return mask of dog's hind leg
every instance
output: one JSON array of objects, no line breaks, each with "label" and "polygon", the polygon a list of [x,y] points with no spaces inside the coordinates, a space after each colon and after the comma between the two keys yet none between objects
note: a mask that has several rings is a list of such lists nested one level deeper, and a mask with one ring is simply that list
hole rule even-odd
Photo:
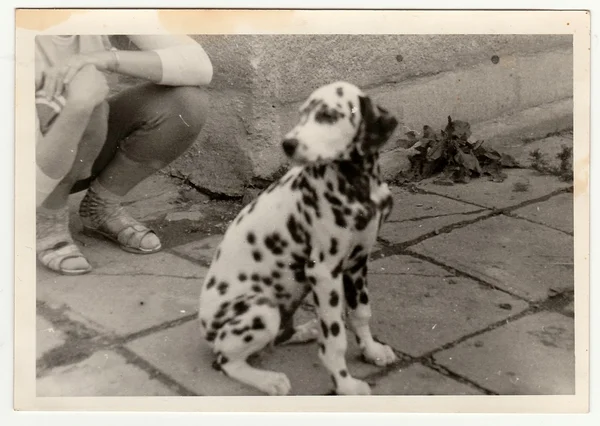
[{"label": "dog's hind leg", "polygon": [[255,299],[251,305],[244,301],[238,301],[239,305],[233,307],[239,311],[236,316],[221,327],[214,341],[214,351],[217,356],[216,364],[228,376],[238,381],[258,389],[269,395],[286,395],[290,392],[291,386],[287,376],[282,373],[258,369],[250,366],[247,362],[248,357],[262,349],[274,340],[279,328],[281,319],[278,308],[267,298]]}]

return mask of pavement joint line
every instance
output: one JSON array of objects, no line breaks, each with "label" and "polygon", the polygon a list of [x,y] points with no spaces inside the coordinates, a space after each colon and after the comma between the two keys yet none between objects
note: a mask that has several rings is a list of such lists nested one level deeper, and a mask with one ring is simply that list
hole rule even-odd
[{"label": "pavement joint line", "polygon": [[368,382],[379,380],[397,371],[398,368],[406,368],[411,365],[418,364],[428,367],[451,379],[478,389],[488,395],[496,395],[498,394],[461,375],[435,362],[434,355],[457,346],[465,341],[501,327],[509,323],[540,312],[556,312],[572,318],[573,316],[564,312],[564,308],[570,301],[573,296],[573,291],[564,291],[553,296],[539,303],[532,303],[527,309],[509,317],[492,324],[480,330],[470,333],[419,356],[415,357],[407,354],[393,347],[394,352],[399,356],[400,360],[362,378]]},{"label": "pavement joint line", "polygon": [[480,391],[487,395],[499,395],[498,393],[486,388],[478,383],[443,366],[435,362],[433,358],[428,357],[419,360],[420,364],[435,371],[444,376],[451,379]]},{"label": "pavement joint line", "polygon": [[444,214],[432,215],[418,216],[406,219],[401,220],[397,220],[387,221],[384,223],[402,223],[422,220],[427,219],[455,216],[461,215],[465,215],[476,214],[484,212],[492,209],[484,208],[480,208],[482,209],[465,212],[450,213]]},{"label": "pavement joint line", "polygon": [[518,214],[510,212],[505,212],[504,215],[511,218],[523,220],[533,224],[543,226],[552,230],[557,231],[563,233],[572,237],[574,237],[574,232],[570,232],[548,225],[544,223],[540,222],[521,216]]},{"label": "pavement joint line", "polygon": [[[488,211],[490,212],[473,219],[470,219],[447,225],[424,234],[411,240],[396,244],[389,242],[383,236],[379,235],[378,240],[383,246],[381,249],[373,251],[370,256],[372,260],[375,260],[395,255],[401,254],[409,247],[418,244],[423,241],[444,233],[449,233],[456,229],[460,229],[469,225],[500,215],[506,215],[518,220],[519,219],[506,214],[526,206],[547,200],[555,196],[563,193],[572,191],[572,187],[567,187],[552,192],[540,197],[522,202],[516,205],[502,208],[487,208],[481,211]],[[476,213],[476,212],[459,213],[465,215]]]},{"label": "pavement joint line", "polygon": [[[206,268],[210,267],[211,263],[211,261],[207,261],[203,259],[198,259],[181,252],[174,250],[175,248],[180,247],[183,245],[178,245],[180,246],[175,246],[168,248],[170,249],[165,250],[165,252],[173,255],[183,259],[200,266]],[[202,240],[197,240],[200,241]]]},{"label": "pavement joint line", "polygon": [[176,327],[197,319],[198,315],[198,311],[194,311],[194,312],[179,318],[161,323],[123,336],[121,336],[115,339],[119,344],[125,344],[130,342],[147,336],[156,333],[172,328]]},{"label": "pavement joint line", "polygon": [[151,379],[156,380],[180,396],[202,396],[188,388],[177,381],[134,352],[123,346],[119,345],[113,349],[121,356],[126,359],[127,363],[132,364],[147,373]]},{"label": "pavement joint line", "polygon": [[504,319],[491,324],[484,328],[465,335],[451,342],[449,342],[418,357],[417,359],[432,357],[438,353],[452,348],[468,340],[486,333],[528,316],[543,312],[551,312],[562,313],[563,308],[569,303],[574,291],[568,290],[552,296],[540,302],[530,304],[530,306],[522,311],[515,314]]},{"label": "pavement joint line", "polygon": [[[150,277],[169,278],[173,278],[189,280],[202,280],[202,277],[194,276],[184,276],[168,274],[158,274],[139,272],[135,271],[133,275],[137,277]],[[129,273],[100,273],[94,272],[93,275],[95,276],[116,277],[120,277],[133,274]]]},{"label": "pavement joint line", "polygon": [[519,295],[513,293],[494,284],[488,282],[478,277],[448,265],[431,257],[415,252],[409,249],[401,251],[399,254],[408,255],[418,259],[435,265],[444,269],[458,277],[467,278],[487,287],[504,293],[529,304],[531,300]]}]

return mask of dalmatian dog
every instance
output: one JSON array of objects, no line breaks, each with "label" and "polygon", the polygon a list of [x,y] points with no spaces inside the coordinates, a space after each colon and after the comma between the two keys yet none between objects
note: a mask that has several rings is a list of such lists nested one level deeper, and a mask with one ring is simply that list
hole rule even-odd
[{"label": "dalmatian dog", "polygon": [[[290,170],[243,209],[229,227],[213,258],[201,291],[199,311],[200,330],[215,354],[215,366],[230,377],[270,395],[287,395],[292,387],[284,373],[256,369],[247,363],[247,358],[268,346],[286,341],[303,342],[318,339],[318,356],[331,377],[337,395],[369,395],[369,384],[350,376],[345,359],[347,346],[345,317],[366,360],[379,366],[393,363],[398,358],[390,347],[374,340],[369,325],[371,310],[367,282],[368,259],[380,227],[392,208],[391,192],[380,176],[377,151],[388,140],[398,123],[386,110],[374,104],[368,95],[348,82],[336,82],[317,89],[300,108],[300,122],[283,138],[282,149],[293,164]],[[292,320],[294,312],[309,293],[314,299],[316,317],[314,321],[294,327]]]}]

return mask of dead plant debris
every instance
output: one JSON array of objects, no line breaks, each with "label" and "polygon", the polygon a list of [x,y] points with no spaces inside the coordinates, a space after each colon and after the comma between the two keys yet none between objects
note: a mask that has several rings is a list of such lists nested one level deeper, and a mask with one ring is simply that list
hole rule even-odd
[{"label": "dead plant debris", "polygon": [[521,168],[520,164],[511,156],[486,147],[483,140],[469,141],[471,135],[470,124],[464,121],[454,120],[448,115],[448,122],[444,130],[436,133],[431,126],[425,125],[422,134],[419,139],[414,131],[406,133],[408,139],[400,141],[415,148],[417,153],[410,158],[411,164],[410,170],[402,173],[400,177],[406,181],[417,181],[431,177],[436,176],[434,183],[440,185],[453,185],[457,183],[467,183],[473,178],[484,176],[495,182],[503,182],[507,176],[501,169],[506,168]]}]

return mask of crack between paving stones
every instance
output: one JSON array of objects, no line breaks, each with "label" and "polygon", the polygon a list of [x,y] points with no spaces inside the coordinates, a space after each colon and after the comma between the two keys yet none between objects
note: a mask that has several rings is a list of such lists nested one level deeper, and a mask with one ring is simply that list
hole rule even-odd
[{"label": "crack between paving stones", "polygon": [[572,237],[574,236],[574,232],[565,231],[561,229],[548,225],[544,223],[533,220],[519,215],[515,213],[509,212],[505,212],[504,215],[511,218],[522,220],[526,221],[530,223],[543,226],[552,230],[557,231],[563,233]]},{"label": "crack between paving stones", "polygon": [[[436,362],[434,358],[435,354],[439,353],[457,346],[462,343],[468,340],[486,333],[528,316],[543,312],[555,312],[572,318],[572,316],[563,310],[572,300],[574,292],[569,290],[552,296],[541,302],[535,303],[531,303],[529,307],[518,313],[496,322],[482,329],[468,334],[417,357],[413,357],[393,347],[400,360],[373,373],[360,377],[367,382],[375,382],[395,372],[399,369],[404,369],[415,364],[419,364],[432,369],[450,379],[472,387],[488,395],[498,395],[498,394]],[[374,337],[375,340],[381,343],[381,340]]]},{"label": "crack between paving stones", "polygon": [[507,294],[516,299],[530,303],[530,300],[522,296],[513,293],[494,284],[488,282],[478,277],[455,268],[430,257],[413,251],[409,249],[402,251],[401,254],[408,255],[423,261],[428,262],[444,269],[458,277],[467,278],[487,287],[503,293]]},{"label": "crack between paving stones", "polygon": [[183,253],[177,252],[173,248],[165,250],[165,252],[171,254],[180,258],[188,261],[192,263],[206,268],[210,267],[211,261],[209,261],[192,257]]},{"label": "crack between paving stones", "polygon": [[383,272],[370,272],[370,275],[380,275],[389,276],[387,275],[396,276],[416,276],[423,277],[444,278],[451,278],[456,276],[454,275],[449,275],[429,274],[407,273],[403,273]]},{"label": "crack between paving stones", "polygon": [[191,313],[179,318],[161,323],[157,325],[141,330],[122,336],[117,339],[119,344],[125,344],[138,339],[145,337],[149,335],[182,325],[188,322],[195,320],[198,316],[198,312],[195,311]]},{"label": "crack between paving stones", "polygon": [[131,364],[148,374],[150,379],[156,380],[180,396],[202,396],[183,385],[174,379],[134,352],[123,346],[115,346],[114,351],[120,355],[126,360],[128,364]]},{"label": "crack between paving stones", "polygon": [[205,277],[191,276],[184,276],[165,274],[140,273],[135,271],[129,271],[131,272],[121,274],[115,273],[97,273],[95,272],[91,275],[98,276],[112,276],[110,277],[119,276],[123,276],[128,275],[138,277],[138,276],[147,277],[154,277],[175,278],[189,280],[193,279],[198,280],[203,280]]},{"label": "crack between paving stones", "polygon": [[437,218],[454,216],[478,214],[491,209],[485,208],[481,208],[481,209],[465,212],[450,213],[444,214],[432,215],[413,217],[408,219],[387,221],[384,223],[401,223],[419,221],[421,220]]}]

